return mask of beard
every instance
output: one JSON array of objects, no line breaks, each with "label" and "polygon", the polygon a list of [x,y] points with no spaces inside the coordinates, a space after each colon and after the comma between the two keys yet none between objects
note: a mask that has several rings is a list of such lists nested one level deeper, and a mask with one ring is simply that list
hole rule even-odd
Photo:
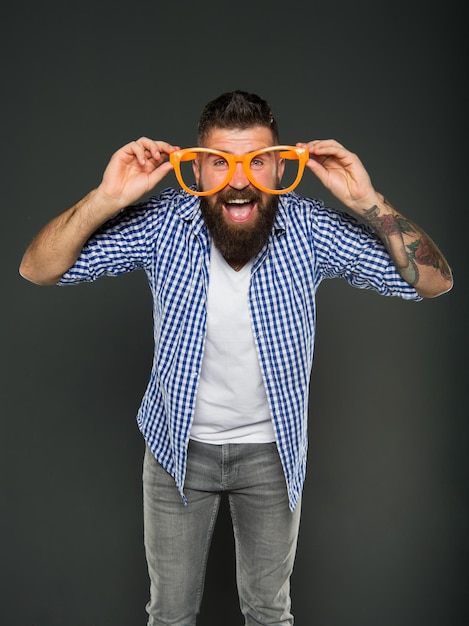
[{"label": "beard", "polygon": [[[264,200],[260,192],[254,188],[240,191],[233,189],[219,192],[215,201],[211,203],[206,196],[200,197],[200,209],[206,225],[215,245],[228,263],[233,264],[245,264],[257,255],[267,242],[272,231],[278,207],[278,196],[270,195]],[[255,218],[244,224],[229,223],[223,216],[223,204],[238,199],[247,199],[257,204],[257,214]]]}]

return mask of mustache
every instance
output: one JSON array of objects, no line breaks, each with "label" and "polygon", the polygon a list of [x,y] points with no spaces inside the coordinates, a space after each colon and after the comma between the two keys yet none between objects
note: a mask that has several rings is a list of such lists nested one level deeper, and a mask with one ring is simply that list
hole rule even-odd
[{"label": "mustache", "polygon": [[220,202],[227,203],[238,200],[246,200],[250,202],[255,202],[259,203],[262,201],[262,197],[259,191],[254,188],[247,188],[243,190],[230,189],[226,190],[219,191],[217,200]]}]

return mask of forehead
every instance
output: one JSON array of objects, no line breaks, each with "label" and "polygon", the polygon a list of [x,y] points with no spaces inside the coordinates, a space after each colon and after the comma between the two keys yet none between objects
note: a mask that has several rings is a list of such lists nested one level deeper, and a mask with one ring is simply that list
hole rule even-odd
[{"label": "forehead", "polygon": [[271,129],[264,126],[254,126],[254,127],[243,129],[235,128],[231,129],[221,128],[213,128],[206,138],[204,143],[204,147],[220,150],[234,154],[243,154],[273,145],[273,135]]}]

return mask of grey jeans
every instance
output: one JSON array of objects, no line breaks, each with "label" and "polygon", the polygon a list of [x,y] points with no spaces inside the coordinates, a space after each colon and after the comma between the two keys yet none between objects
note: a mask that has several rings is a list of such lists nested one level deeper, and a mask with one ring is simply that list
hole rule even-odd
[{"label": "grey jeans", "polygon": [[290,610],[290,579],[295,557],[300,518],[300,502],[292,513],[289,508],[284,476],[276,444],[236,444],[214,445],[190,441],[184,491],[189,505],[184,505],[172,478],[156,461],[147,446],[144,462],[143,476],[145,547],[150,579],[150,600],[147,606],[149,617],[148,626],[194,626],[201,604],[208,553],[222,492],[228,495],[235,540],[238,595],[246,626],[291,626],[294,620]]}]

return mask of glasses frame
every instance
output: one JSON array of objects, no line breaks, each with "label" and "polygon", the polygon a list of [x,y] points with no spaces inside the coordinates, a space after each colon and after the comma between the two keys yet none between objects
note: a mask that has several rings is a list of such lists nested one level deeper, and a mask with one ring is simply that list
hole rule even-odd
[{"label": "glasses frame", "polygon": [[[242,163],[243,171],[250,182],[257,188],[264,192],[271,194],[283,194],[288,192],[295,188],[299,183],[302,177],[305,165],[309,158],[309,153],[307,149],[288,145],[276,145],[246,153],[247,154],[237,155],[214,149],[199,147],[187,148],[175,151],[169,154],[169,159],[173,166],[176,177],[182,188],[189,193],[198,196],[206,196],[216,193],[226,186],[233,176],[235,172],[237,163]],[[273,150],[280,151],[280,158],[287,159],[297,159],[299,162],[298,172],[294,182],[285,188],[273,190],[258,183],[255,179],[250,169],[250,163],[257,156]],[[218,185],[209,191],[201,191],[192,189],[185,184],[181,173],[180,162],[195,160],[200,153],[204,153],[211,154],[222,157],[228,164],[228,170],[225,178],[222,183]]]}]

